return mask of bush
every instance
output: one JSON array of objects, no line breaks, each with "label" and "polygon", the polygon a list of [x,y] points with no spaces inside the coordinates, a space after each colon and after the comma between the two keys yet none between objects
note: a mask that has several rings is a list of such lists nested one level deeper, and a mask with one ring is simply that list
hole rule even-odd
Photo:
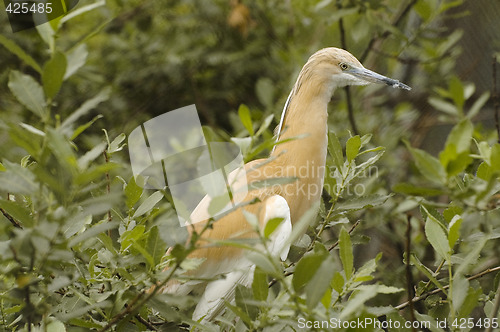
[{"label": "bush", "polygon": [[[235,9],[222,0],[209,3],[198,1],[170,1],[166,4],[129,1],[84,2],[71,14],[37,27],[36,32],[0,35],[0,43],[11,66],[7,74],[0,76],[6,91],[1,91],[0,150],[0,323],[5,331],[106,331],[187,330],[192,327],[208,330],[348,330],[359,326],[371,330],[398,330],[418,321],[431,331],[488,329],[495,328],[499,316],[498,203],[500,156],[498,133],[476,121],[491,96],[486,92],[475,94],[475,85],[459,79],[453,72],[461,33],[440,31],[445,16],[460,9],[461,2],[422,0],[402,4],[398,1],[304,1],[300,2],[258,1],[247,6],[254,17],[234,27],[225,20]],[[292,81],[309,53],[334,41],[343,46],[357,44],[349,50],[368,66],[411,83],[414,89],[409,95],[374,86],[336,92],[329,122],[329,141],[325,185],[318,213],[311,211],[296,226],[307,229],[307,235],[297,238],[286,261],[281,263],[264,250],[256,251],[252,259],[256,266],[251,288],[240,287],[218,325],[202,326],[190,318],[198,297],[159,293],[152,285],[164,285],[200,263],[186,256],[199,245],[195,239],[186,244],[187,231],[178,224],[166,190],[150,191],[140,187],[130,172],[125,135],[148,118],[195,101],[207,126],[206,134],[213,139],[238,143],[246,161],[267,155],[275,143],[271,130]],[[419,145],[427,114],[419,114],[423,99],[433,109],[439,123],[451,127],[442,147],[433,143],[434,155]],[[235,241],[226,244],[240,247],[248,245]]]}]

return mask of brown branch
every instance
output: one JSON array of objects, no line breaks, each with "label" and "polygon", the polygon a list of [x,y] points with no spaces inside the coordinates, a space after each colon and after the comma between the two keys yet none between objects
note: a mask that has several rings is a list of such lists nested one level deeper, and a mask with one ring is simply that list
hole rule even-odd
[{"label": "brown branch", "polygon": [[[368,46],[367,47],[360,58],[360,62],[363,63],[366,59],[369,53],[372,49],[375,44],[379,39],[383,39],[388,37],[390,35],[390,31],[386,30],[379,36],[373,36],[371,40],[368,42]],[[412,0],[408,2],[408,3],[400,12],[398,15],[396,15],[392,21],[391,25],[393,26],[397,26],[402,20],[408,14],[410,10],[415,4],[418,0]]]},{"label": "brown branch", "polygon": [[[348,232],[349,236],[360,223],[360,221],[359,220],[355,222],[349,230]],[[327,250],[330,251],[337,247],[339,243],[339,241],[337,241]]]},{"label": "brown branch", "polygon": [[492,96],[494,112],[495,124],[497,132],[498,143],[500,143],[500,122],[499,118],[500,104],[500,100],[497,91],[497,74],[496,65],[497,61],[496,56],[493,56],[492,67],[493,83],[492,92]]},{"label": "brown branch", "polygon": [[[411,215],[407,213],[407,218],[406,241],[406,250],[405,248],[406,256],[406,275],[407,289],[408,299],[414,298],[414,293],[410,262],[411,248]],[[416,320],[413,303],[414,302],[410,301],[409,306],[411,322],[415,322]],[[413,331],[417,331],[413,325]]]},{"label": "brown branch", "polygon": [[[348,113],[348,118],[352,129],[355,135],[359,135],[359,132],[357,128],[356,121],[355,123],[354,110],[352,104],[352,100],[350,91],[349,86],[345,86],[344,89],[346,97]],[[339,27],[341,46],[342,48],[347,50],[347,44],[345,36],[345,30],[343,22],[343,18],[339,18]],[[342,9],[340,3],[337,3],[338,9]]]},{"label": "brown branch", "polygon": [[12,225],[18,228],[23,229],[22,225],[3,209],[1,208],[0,207],[0,211],[4,216],[4,217],[10,221]]},{"label": "brown branch", "polygon": [[134,316],[139,322],[145,326],[150,330],[154,331],[158,331],[158,330],[155,326],[138,314]]},{"label": "brown branch", "polygon": [[[412,303],[415,303],[426,299],[428,296],[440,293],[442,290],[438,288],[433,290],[416,297],[412,298],[411,301],[407,301],[395,307],[396,310],[401,310],[409,306],[411,302]],[[481,272],[466,278],[470,281],[477,279],[485,275],[495,272],[500,271],[500,266],[498,266],[493,268],[489,268]],[[442,287],[445,290],[449,288],[449,284]]]},{"label": "brown branch", "polygon": [[[110,180],[109,172],[107,170],[105,174],[106,180],[106,190],[108,195],[109,195],[111,191],[110,186],[111,181]],[[109,162],[109,157],[107,151],[108,147],[109,148],[109,144],[103,152],[104,157],[105,159],[105,163],[108,164]],[[112,220],[111,210],[108,210],[107,215],[108,222],[111,222]],[[108,230],[107,233],[110,238],[111,236],[111,230]]]}]

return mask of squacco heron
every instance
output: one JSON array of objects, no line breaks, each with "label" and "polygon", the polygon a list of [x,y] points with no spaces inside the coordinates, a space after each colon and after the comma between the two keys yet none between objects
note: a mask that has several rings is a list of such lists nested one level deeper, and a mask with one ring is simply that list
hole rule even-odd
[{"label": "squacco heron", "polygon": [[[244,239],[257,237],[255,229],[247,220],[244,210],[257,216],[262,230],[271,218],[283,218],[282,222],[270,237],[268,249],[272,255],[279,256],[284,260],[288,252],[287,239],[291,234],[293,225],[319,200],[322,192],[327,151],[328,136],[327,119],[328,115],[327,106],[336,88],[352,85],[366,85],[372,83],[379,83],[398,88],[410,90],[410,87],[396,80],[383,76],[365,68],[353,55],[342,49],[330,47],[322,49],[312,55],[302,69],[286,102],[277,131],[277,141],[287,141],[276,145],[268,159],[253,160],[245,165],[247,183],[274,178],[287,177],[297,178],[295,182],[252,190],[246,193],[245,201],[257,199],[258,203],[246,205],[228,214],[216,221],[204,233],[199,243],[201,247],[190,254],[189,258],[200,258],[205,259],[197,269],[189,272],[189,277],[204,280],[220,276],[224,277],[208,283],[193,314],[193,319],[209,321],[223,311],[225,300],[230,301],[234,295],[234,291],[237,284],[249,286],[252,280],[254,265],[246,258],[245,250],[234,246],[214,246],[210,240]],[[195,281],[182,284],[174,283],[167,286],[167,291],[179,294],[186,294],[199,285]],[[211,199],[205,197],[193,213],[199,221],[199,215],[208,217],[207,209]],[[189,227],[190,232],[200,232],[206,222],[201,222]]]}]

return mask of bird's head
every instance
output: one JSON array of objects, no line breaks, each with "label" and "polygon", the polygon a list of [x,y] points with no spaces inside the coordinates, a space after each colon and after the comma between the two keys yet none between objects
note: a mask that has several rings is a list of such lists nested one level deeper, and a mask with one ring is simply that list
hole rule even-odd
[{"label": "bird's head", "polygon": [[367,85],[371,83],[376,83],[388,85],[396,88],[400,88],[410,90],[410,87],[394,79],[389,78],[367,69],[350,53],[342,49],[331,47],[320,50],[312,55],[304,67],[302,74],[306,76],[314,75],[333,89],[350,85]]}]

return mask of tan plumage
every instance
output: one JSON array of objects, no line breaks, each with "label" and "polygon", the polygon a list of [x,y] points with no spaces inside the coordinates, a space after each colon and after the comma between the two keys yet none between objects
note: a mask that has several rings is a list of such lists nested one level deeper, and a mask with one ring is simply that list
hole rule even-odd
[{"label": "tan plumage", "polygon": [[[327,149],[327,105],[335,89],[348,85],[363,85],[371,82],[380,83],[402,88],[409,89],[406,85],[365,69],[354,56],[344,50],[336,48],[325,48],[312,55],[302,69],[286,103],[277,133],[277,140],[293,140],[276,146],[269,158],[252,161],[245,165],[247,183],[279,177],[296,177],[297,181],[283,185],[249,191],[245,198],[247,202],[255,198],[259,199],[259,203],[248,205],[242,208],[258,216],[262,228],[267,221],[264,215],[273,211],[275,197],[283,197],[289,208],[289,218],[292,224],[296,223],[304,213],[320,199],[322,191]],[[191,254],[190,258],[201,258],[205,260],[198,269],[189,273],[193,276],[206,278],[231,272],[244,258],[243,250],[229,246],[210,247],[210,242],[202,239],[199,243],[201,247]],[[212,229],[208,229],[203,235],[203,239],[223,240],[234,238],[250,238],[258,236],[247,221],[241,208],[214,222]],[[193,213],[193,215],[205,214],[210,198],[206,198]],[[189,227],[191,234],[193,229],[199,232],[204,226],[203,222]]]}]

